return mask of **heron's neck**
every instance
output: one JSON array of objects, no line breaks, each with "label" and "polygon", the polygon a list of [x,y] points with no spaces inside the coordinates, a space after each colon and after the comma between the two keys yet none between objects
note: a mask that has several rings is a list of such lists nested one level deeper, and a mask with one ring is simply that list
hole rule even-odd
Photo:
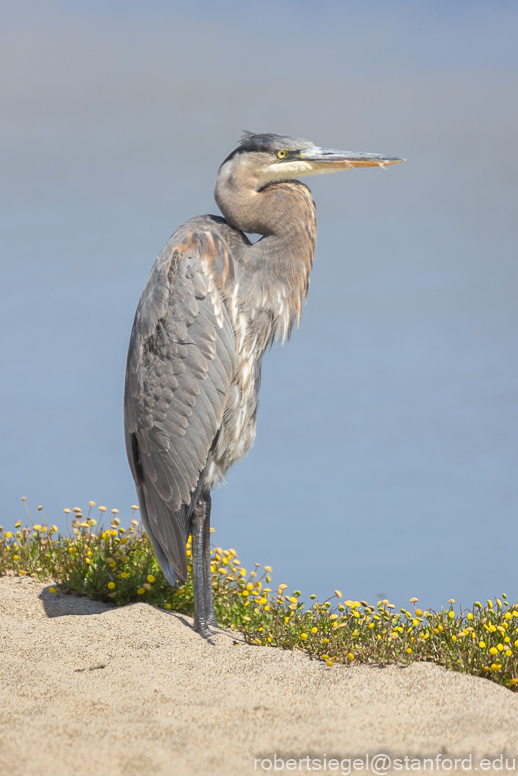
[{"label": "heron's neck", "polygon": [[242,287],[241,291],[243,304],[256,312],[261,310],[269,312],[272,323],[272,335],[284,339],[288,336],[294,323],[300,318],[303,302],[308,292],[316,239],[316,210],[309,189],[297,180],[275,182],[258,191],[238,186],[216,188],[216,200],[227,221],[236,228],[245,232],[261,234],[262,238],[248,248],[239,261],[242,268]]}]

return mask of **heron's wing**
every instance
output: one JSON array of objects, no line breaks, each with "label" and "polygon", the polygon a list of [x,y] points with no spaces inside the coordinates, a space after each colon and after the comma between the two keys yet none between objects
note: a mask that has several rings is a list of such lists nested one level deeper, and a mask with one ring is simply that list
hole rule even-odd
[{"label": "heron's wing", "polygon": [[154,265],[137,310],[128,353],[125,396],[125,421],[128,456],[141,502],[143,522],[153,542],[159,562],[168,578],[173,582],[175,574],[184,580],[188,577],[185,550],[192,507],[201,490],[203,475],[211,448],[221,423],[226,399],[234,372],[235,352],[234,332],[219,290],[231,269],[232,260],[216,231],[188,231],[184,229],[173,235]]}]

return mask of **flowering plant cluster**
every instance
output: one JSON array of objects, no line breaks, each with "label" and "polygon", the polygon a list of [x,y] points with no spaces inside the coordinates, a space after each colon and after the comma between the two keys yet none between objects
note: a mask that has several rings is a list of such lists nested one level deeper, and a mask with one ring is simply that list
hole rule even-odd
[{"label": "flowering plant cluster", "polygon": [[[518,604],[510,604],[505,594],[484,604],[478,601],[469,609],[454,610],[455,600],[449,599],[448,608],[438,612],[420,609],[417,598],[411,598],[412,610],[404,608],[399,611],[386,599],[372,605],[365,601],[344,600],[339,590],[321,604],[312,594],[310,608],[300,601],[300,591],[288,592],[285,583],[271,589],[271,567],[257,564],[248,572],[242,567],[235,550],[212,547],[211,568],[216,613],[222,626],[241,633],[249,643],[300,650],[332,667],[341,663],[408,663],[418,660],[430,661],[450,669],[489,678],[512,689],[518,689]],[[85,516],[79,507],[64,510],[67,517],[68,535],[61,535],[56,526],[47,523],[42,507],[38,507],[42,523],[34,523],[28,510],[31,527],[22,528],[19,520],[12,531],[0,529],[0,574],[12,573],[56,582],[49,591],[85,595],[93,599],[122,605],[141,600],[163,609],[193,615],[193,591],[191,575],[185,584],[173,588],[167,583],[155,558],[152,546],[135,515],[139,507],[132,505],[132,518],[127,529],[121,526],[117,508],[111,510],[110,528],[102,527],[108,509],[100,505],[97,517],[91,516],[95,503],[91,501]],[[190,539],[187,545],[188,560],[192,557]]]}]

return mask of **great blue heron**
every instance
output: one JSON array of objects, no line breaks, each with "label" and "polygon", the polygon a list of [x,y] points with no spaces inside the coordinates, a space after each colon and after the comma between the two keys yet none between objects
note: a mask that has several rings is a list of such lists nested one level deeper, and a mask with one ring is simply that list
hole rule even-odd
[{"label": "great blue heron", "polygon": [[[262,357],[275,338],[284,343],[301,314],[302,304],[307,296],[316,240],[316,214],[310,190],[295,178],[358,167],[385,166],[402,161],[398,158],[320,148],[309,141],[281,135],[246,133],[238,147],[221,164],[215,184],[215,199],[224,217],[209,215],[196,217],[183,224],[172,236],[155,263],[137,309],[129,346],[125,393],[125,422],[127,453],[138,494],[142,520],[164,574],[171,585],[187,578],[186,542],[191,532],[195,630],[207,639],[211,626],[218,626],[213,605],[209,550],[211,490],[222,481],[229,467],[243,457],[254,442]],[[253,244],[244,232],[263,236]]]}]

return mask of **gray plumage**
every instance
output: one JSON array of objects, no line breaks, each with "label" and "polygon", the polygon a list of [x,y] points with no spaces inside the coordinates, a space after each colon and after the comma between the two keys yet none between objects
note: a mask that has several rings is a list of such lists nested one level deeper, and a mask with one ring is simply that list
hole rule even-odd
[{"label": "gray plumage", "polygon": [[[320,149],[308,141],[277,135],[247,133],[239,147],[220,165],[214,196],[225,218],[207,215],[191,219],[174,233],[156,261],[137,308],[128,354],[125,396],[125,426],[128,458],[137,489],[143,524],[153,544],[159,564],[170,584],[187,578],[186,540],[192,531],[196,630],[206,637],[210,634],[208,625],[217,625],[213,609],[208,550],[210,510],[210,490],[222,481],[228,468],[246,454],[254,440],[262,355],[275,338],[285,341],[299,317],[308,290],[316,239],[315,207],[309,189],[294,177],[329,172],[356,166],[384,166],[401,160],[393,158]],[[244,232],[261,234],[263,238],[252,244]]]}]

